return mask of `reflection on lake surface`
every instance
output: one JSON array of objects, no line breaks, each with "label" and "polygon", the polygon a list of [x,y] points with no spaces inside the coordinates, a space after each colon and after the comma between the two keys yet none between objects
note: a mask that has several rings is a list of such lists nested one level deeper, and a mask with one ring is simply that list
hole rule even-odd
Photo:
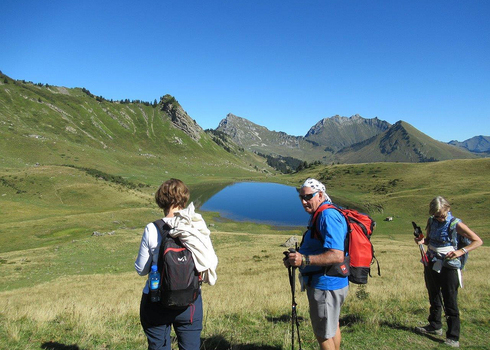
[{"label": "reflection on lake surface", "polygon": [[246,182],[247,183],[237,183],[226,187],[205,201],[199,208],[202,211],[208,211],[219,212],[222,217],[237,221],[247,221],[284,226],[306,226],[308,221],[309,216],[304,210],[298,197],[298,194],[295,187],[272,183],[268,183]]}]

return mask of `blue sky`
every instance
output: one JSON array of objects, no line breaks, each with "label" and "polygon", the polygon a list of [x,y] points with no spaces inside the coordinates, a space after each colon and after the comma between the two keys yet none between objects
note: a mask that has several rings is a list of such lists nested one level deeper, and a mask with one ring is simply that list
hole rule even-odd
[{"label": "blue sky", "polygon": [[462,0],[358,1],[342,0],[250,0],[68,1],[40,1],[4,0],[0,3],[0,70],[11,78],[68,87],[85,87],[94,94],[109,99],[138,99],[151,102],[166,94],[173,94],[190,116],[204,128],[215,128],[229,112],[273,130],[304,136],[312,126],[322,119],[337,115],[349,117],[357,113],[365,118],[377,117],[392,123],[403,120],[435,139],[446,142],[454,139],[462,141],[477,135],[490,136],[490,1]]}]

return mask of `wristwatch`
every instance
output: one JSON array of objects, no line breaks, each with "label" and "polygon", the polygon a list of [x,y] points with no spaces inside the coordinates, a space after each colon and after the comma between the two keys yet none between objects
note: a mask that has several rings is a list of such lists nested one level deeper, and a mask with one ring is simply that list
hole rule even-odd
[{"label": "wristwatch", "polygon": [[302,256],[305,258],[305,265],[308,266],[310,265],[310,257],[308,255],[304,256],[306,255]]}]

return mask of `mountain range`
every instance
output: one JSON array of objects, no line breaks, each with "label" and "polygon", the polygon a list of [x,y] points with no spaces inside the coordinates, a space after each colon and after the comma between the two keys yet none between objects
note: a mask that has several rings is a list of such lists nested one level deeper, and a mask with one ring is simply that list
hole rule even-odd
[{"label": "mountain range", "polygon": [[[437,141],[424,134],[406,122],[400,121],[392,125],[377,118],[365,119],[358,115],[350,117],[335,116],[323,119],[313,126],[305,136],[293,136],[280,132],[271,131],[264,127],[229,113],[226,118],[221,121],[217,129],[227,134],[238,144],[251,151],[281,159],[295,158],[310,162],[315,161],[341,163],[400,162],[423,162],[453,159],[475,158],[477,155],[464,146],[456,146]],[[488,152],[488,149],[480,153]]]},{"label": "mountain range", "polygon": [[423,162],[462,158],[472,158],[489,155],[489,137],[481,136],[462,142],[452,141],[448,144],[434,140],[404,121],[391,124],[378,118],[366,119],[358,115],[349,117],[337,116],[322,119],[310,129],[305,136],[294,136],[281,132],[271,131],[264,127],[230,113],[221,121],[216,129],[203,130],[196,121],[189,116],[173,96],[167,95],[152,103],[141,101],[112,101],[92,94],[86,88],[68,88],[15,80],[0,72],[0,141],[3,163],[11,166],[36,163],[71,163],[97,168],[97,157],[111,155],[104,166],[112,171],[111,167],[118,168],[125,162],[142,163],[155,167],[164,163],[167,170],[184,168],[193,162],[201,164],[195,172],[223,170],[227,166],[237,167],[252,172],[272,172],[272,167],[285,171],[294,171],[301,163],[314,163]]},{"label": "mountain range", "polygon": [[485,136],[479,135],[481,136],[476,136],[462,142],[454,140],[449,142],[449,144],[465,149],[475,153],[490,153],[490,136]]}]

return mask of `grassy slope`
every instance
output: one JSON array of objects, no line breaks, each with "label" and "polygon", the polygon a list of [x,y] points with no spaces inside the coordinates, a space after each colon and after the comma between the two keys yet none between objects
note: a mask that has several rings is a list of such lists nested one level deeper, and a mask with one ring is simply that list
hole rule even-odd
[{"label": "grassy slope", "polygon": [[[85,171],[76,168],[59,166],[38,166],[20,170],[6,169],[0,172],[0,208],[3,214],[0,219],[0,251],[6,251],[52,244],[89,235],[94,231],[104,231],[108,232],[127,227],[140,227],[159,213],[153,206],[152,195],[158,183],[142,188],[131,188],[88,175]],[[427,218],[428,204],[435,195],[444,195],[453,205],[453,213],[462,219],[484,239],[490,238],[489,219],[486,213],[489,201],[489,193],[487,177],[490,166],[490,159],[478,159],[416,164],[381,163],[360,165],[341,165],[312,168],[301,174],[271,178],[262,180],[284,182],[297,187],[308,176],[316,177],[325,183],[329,193],[336,202],[346,206],[356,207],[371,214],[378,223],[378,227],[386,227],[392,235],[411,231],[411,220],[423,226]],[[212,183],[203,178],[193,178],[191,182],[195,200],[198,205],[218,191],[226,184],[234,180],[224,174]],[[234,231],[234,223],[213,219],[222,230]],[[185,174],[172,173],[164,177],[174,176],[186,178]],[[394,216],[394,222],[382,221],[387,216]],[[26,231],[36,233],[32,238]]]},{"label": "grassy slope", "polygon": [[168,116],[159,109],[139,103],[120,104],[107,101],[100,102],[84,93],[79,89],[68,89],[57,87],[42,87],[27,83],[14,83],[11,79],[7,85],[2,81],[0,85],[0,146],[2,150],[0,157],[2,167],[15,168],[30,166],[37,163],[44,165],[59,165],[68,164],[97,169],[115,175],[119,175],[142,182],[154,184],[170,174],[184,174],[186,179],[199,178],[211,179],[225,175],[229,177],[262,176],[261,172],[270,170],[263,159],[249,152],[238,151],[233,153],[228,152],[214,142],[204,132],[199,142],[194,142],[183,132],[173,127]]},{"label": "grassy slope", "polygon": [[[288,183],[298,187],[304,179],[309,176],[317,178],[325,183],[328,192],[334,201],[348,207],[356,207],[371,214],[376,220],[379,226],[386,226],[394,234],[411,230],[411,221],[415,221],[423,227],[428,216],[428,208],[430,200],[438,195],[444,196],[452,205],[453,214],[462,219],[473,229],[484,238],[490,238],[490,220],[487,213],[490,202],[490,190],[488,178],[490,171],[490,159],[480,159],[476,160],[456,160],[427,163],[381,163],[350,165],[340,165],[311,168],[300,174],[293,175],[288,179]],[[383,219],[388,216],[394,216],[394,222],[384,222]]]},{"label": "grassy slope", "polygon": [[406,122],[401,121],[390,127],[386,132],[364,142],[342,150],[337,156],[342,163],[389,162],[423,162],[435,160],[464,159],[476,158],[475,155],[467,151],[444,143],[433,139],[418,130]]}]

